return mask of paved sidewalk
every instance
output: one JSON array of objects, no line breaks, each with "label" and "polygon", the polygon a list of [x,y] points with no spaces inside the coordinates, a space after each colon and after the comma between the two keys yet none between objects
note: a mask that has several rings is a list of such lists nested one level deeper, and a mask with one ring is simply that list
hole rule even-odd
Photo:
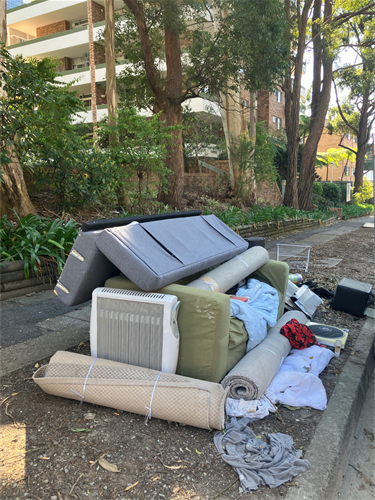
[{"label": "paved sidewalk", "polygon": [[[305,456],[311,462],[311,470],[300,476],[298,488],[290,489],[285,500],[335,500],[338,496],[358,422],[374,367],[374,342],[375,320],[367,318],[354,348],[360,356],[352,357],[347,361]],[[53,355],[58,350],[65,350],[89,339],[90,302],[74,307],[68,307],[61,303],[52,290],[38,293],[32,296],[15,298],[0,302],[1,314],[1,376]],[[332,241],[337,236],[359,229],[365,222],[374,222],[374,216],[346,221],[341,221],[329,227],[301,233],[277,240],[266,241],[266,246],[271,258],[276,258],[276,243],[282,243],[309,245],[313,246]],[[361,496],[345,497],[341,489],[340,498],[355,498],[359,500]],[[369,392],[370,404],[374,394]],[[367,429],[374,433],[375,429]],[[370,486],[372,494],[374,489]]]}]

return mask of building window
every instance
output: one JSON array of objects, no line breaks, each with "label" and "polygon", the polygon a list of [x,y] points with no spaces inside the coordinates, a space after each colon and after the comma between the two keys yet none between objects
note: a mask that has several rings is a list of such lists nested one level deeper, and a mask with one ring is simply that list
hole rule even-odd
[{"label": "building window", "polygon": [[357,137],[355,136],[353,136],[352,139],[354,143],[357,143]]},{"label": "building window", "polygon": [[281,119],[277,117],[273,116],[273,123],[277,124],[276,125],[276,129],[279,130],[281,129]]},{"label": "building window", "polygon": [[348,134],[345,134],[345,138],[349,140],[350,140],[351,136],[350,133],[346,133]]},{"label": "building window", "polygon": [[281,103],[281,91],[275,91],[274,93],[276,97],[277,102],[280,103]]}]

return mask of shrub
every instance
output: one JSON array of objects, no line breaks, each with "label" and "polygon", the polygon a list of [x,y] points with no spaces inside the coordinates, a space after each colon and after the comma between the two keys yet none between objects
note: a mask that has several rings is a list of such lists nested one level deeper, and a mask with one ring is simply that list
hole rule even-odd
[{"label": "shrub", "polygon": [[323,183],[323,197],[334,202],[339,202],[340,196],[340,189],[336,184],[332,183]]},{"label": "shrub", "polygon": [[323,187],[322,183],[318,182],[314,182],[313,187],[313,194],[317,195],[321,197],[323,194]]},{"label": "shrub", "polygon": [[62,271],[67,256],[72,248],[78,233],[78,225],[73,219],[65,223],[58,219],[53,220],[30,214],[21,220],[16,213],[17,220],[16,224],[8,220],[5,214],[0,220],[0,258],[3,262],[8,261],[23,260],[26,279],[29,277],[29,268],[33,269],[37,274],[40,270],[41,264],[41,259],[56,264],[58,273]]},{"label": "shrub", "polygon": [[365,203],[373,198],[374,194],[373,188],[373,184],[366,178],[363,179],[363,184],[359,191],[353,195],[353,200],[357,203],[361,204]]}]

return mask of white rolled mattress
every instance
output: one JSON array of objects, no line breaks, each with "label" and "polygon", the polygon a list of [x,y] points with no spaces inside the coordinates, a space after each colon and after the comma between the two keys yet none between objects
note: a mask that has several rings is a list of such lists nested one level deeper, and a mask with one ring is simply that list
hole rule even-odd
[{"label": "white rolled mattress", "polygon": [[264,247],[257,246],[249,249],[224,263],[197,279],[186,286],[212,291],[220,292],[224,293],[232,287],[267,263],[269,259],[268,251]]},{"label": "white rolled mattress", "polygon": [[224,378],[221,383],[223,387],[229,389],[228,397],[235,399],[254,400],[259,399],[263,394],[275,376],[279,368],[291,349],[291,345],[288,339],[280,334],[280,329],[289,321],[294,318],[301,324],[306,324],[308,319],[302,312],[296,311],[287,311],[278,321],[275,326],[269,330],[266,338],[257,346],[246,354]]},{"label": "white rolled mattress", "polygon": [[78,400],[82,399],[86,402],[126,411],[146,416],[151,408],[151,417],[168,420],[201,428],[223,430],[225,418],[225,405],[228,391],[219,384],[161,372],[149,369],[64,351],[58,351],[51,359],[49,364],[38,369],[33,375],[33,379],[44,392],[53,395]]}]

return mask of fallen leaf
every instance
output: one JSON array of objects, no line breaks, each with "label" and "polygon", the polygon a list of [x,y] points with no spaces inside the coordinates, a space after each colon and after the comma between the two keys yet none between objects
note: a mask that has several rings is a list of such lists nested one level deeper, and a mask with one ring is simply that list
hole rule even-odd
[{"label": "fallen leaf", "polygon": [[113,472],[119,473],[120,472],[116,464],[112,464],[107,461],[103,458],[99,458],[98,462],[104,469],[108,471]]},{"label": "fallen leaf", "polygon": [[83,433],[91,432],[91,429],[83,428],[79,428],[75,429],[71,429],[72,432],[85,432]]},{"label": "fallen leaf", "polygon": [[202,453],[201,451],[200,453],[197,449],[195,450],[197,454],[201,455]]},{"label": "fallen leaf", "polygon": [[160,479],[159,475],[158,477],[153,478],[153,481],[155,481],[159,479]]},{"label": "fallen leaf", "polygon": [[36,368],[38,368],[39,367],[39,363],[37,363],[33,366]]},{"label": "fallen leaf", "polygon": [[163,466],[169,469],[171,469],[176,470],[181,468],[182,466],[183,465],[174,466],[170,466],[163,464]]},{"label": "fallen leaf", "polygon": [[131,485],[127,487],[126,487],[124,491],[127,491],[131,489],[136,486],[139,482],[138,480],[137,482],[132,485]]},{"label": "fallen leaf", "polygon": [[15,396],[19,394],[20,393],[12,393],[11,397],[12,396]]}]

